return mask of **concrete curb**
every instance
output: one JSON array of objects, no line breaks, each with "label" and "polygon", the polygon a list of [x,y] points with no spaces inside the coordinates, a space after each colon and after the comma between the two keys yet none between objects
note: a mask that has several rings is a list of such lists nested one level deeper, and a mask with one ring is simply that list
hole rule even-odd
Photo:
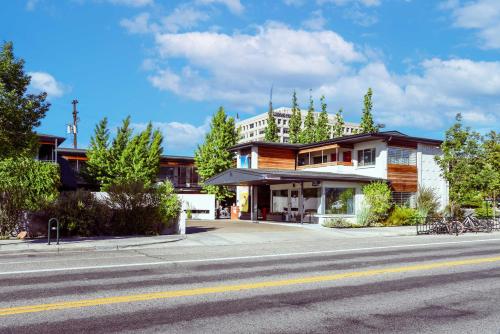
[{"label": "concrete curb", "polygon": [[21,242],[13,244],[0,244],[0,254],[5,253],[20,253],[53,252],[72,252],[97,250],[110,250],[131,249],[139,247],[151,246],[175,242],[184,240],[188,237],[184,236],[177,236],[174,238],[169,238],[165,240],[149,242],[128,243],[109,245],[97,245],[99,244],[79,245],[71,244],[71,241],[63,241],[63,244],[57,245],[54,243],[50,246],[44,243],[34,244],[27,242]]}]

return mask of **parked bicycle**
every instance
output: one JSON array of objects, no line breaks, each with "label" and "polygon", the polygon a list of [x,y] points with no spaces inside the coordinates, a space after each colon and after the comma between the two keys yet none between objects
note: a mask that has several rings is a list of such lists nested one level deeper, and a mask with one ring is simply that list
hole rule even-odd
[{"label": "parked bicycle", "polygon": [[478,219],[478,218],[471,215],[469,215],[464,218],[463,224],[465,231],[470,232],[485,232],[489,233],[492,232],[494,223],[493,224],[493,220],[487,219]]}]

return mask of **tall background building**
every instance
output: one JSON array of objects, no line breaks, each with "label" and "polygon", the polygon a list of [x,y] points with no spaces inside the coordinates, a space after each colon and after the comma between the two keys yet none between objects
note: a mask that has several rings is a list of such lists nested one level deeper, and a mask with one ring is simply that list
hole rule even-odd
[{"label": "tall background building", "polygon": [[[268,118],[268,113],[266,112],[244,120],[236,121],[236,127],[241,129],[239,143],[264,140],[266,127]],[[281,107],[273,110],[274,115],[278,128],[279,141],[283,143],[289,143],[289,123],[293,109],[286,107]],[[360,127],[358,123],[345,122],[344,129],[344,135],[354,134]],[[335,123],[335,115],[329,114],[329,123],[332,127]],[[302,122],[303,122],[308,110],[301,110],[302,116]],[[315,112],[314,115],[316,120],[318,119],[320,112]]]}]

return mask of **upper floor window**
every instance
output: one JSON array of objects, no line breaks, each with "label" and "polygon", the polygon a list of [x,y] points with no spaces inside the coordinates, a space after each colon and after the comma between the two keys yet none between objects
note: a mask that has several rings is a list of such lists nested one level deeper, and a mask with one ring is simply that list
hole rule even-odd
[{"label": "upper floor window", "polygon": [[416,165],[416,151],[413,149],[409,148],[393,147],[389,147],[388,150],[388,164],[411,165]]},{"label": "upper floor window", "polygon": [[371,148],[371,149],[358,150],[358,166],[366,166],[375,165],[376,152],[375,148]]},{"label": "upper floor window", "polygon": [[250,125],[250,129],[254,128],[254,123],[251,123]]}]

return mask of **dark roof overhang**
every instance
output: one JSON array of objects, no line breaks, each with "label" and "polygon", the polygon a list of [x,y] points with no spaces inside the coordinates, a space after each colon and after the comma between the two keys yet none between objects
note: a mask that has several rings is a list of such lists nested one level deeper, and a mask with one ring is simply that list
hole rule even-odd
[{"label": "dark roof overhang", "polygon": [[337,144],[341,145],[344,144],[351,145],[357,143],[373,140],[383,140],[389,143],[392,141],[400,143],[403,142],[418,144],[417,143],[429,144],[438,146],[442,144],[442,140],[409,136],[398,131],[385,131],[375,133],[357,134],[334,138],[319,142],[308,144],[300,144],[278,143],[258,141],[248,142],[236,145],[229,148],[229,151],[236,151],[240,149],[249,148],[253,146],[260,146],[292,149],[296,151],[311,148],[319,147],[331,144]]},{"label": "dark roof overhang", "polygon": [[64,142],[66,138],[58,136],[46,134],[36,133],[39,139],[39,142],[46,142],[55,143],[57,139],[57,145],[59,145],[63,142]]},{"label": "dark roof overhang", "polygon": [[363,182],[368,183],[374,181],[382,181],[387,182],[387,180],[373,177],[351,174],[346,174],[323,172],[288,170],[262,169],[252,169],[234,168],[225,171],[203,182],[207,185],[223,185],[227,186],[250,185],[260,185],[281,184],[318,181],[334,181]]}]

